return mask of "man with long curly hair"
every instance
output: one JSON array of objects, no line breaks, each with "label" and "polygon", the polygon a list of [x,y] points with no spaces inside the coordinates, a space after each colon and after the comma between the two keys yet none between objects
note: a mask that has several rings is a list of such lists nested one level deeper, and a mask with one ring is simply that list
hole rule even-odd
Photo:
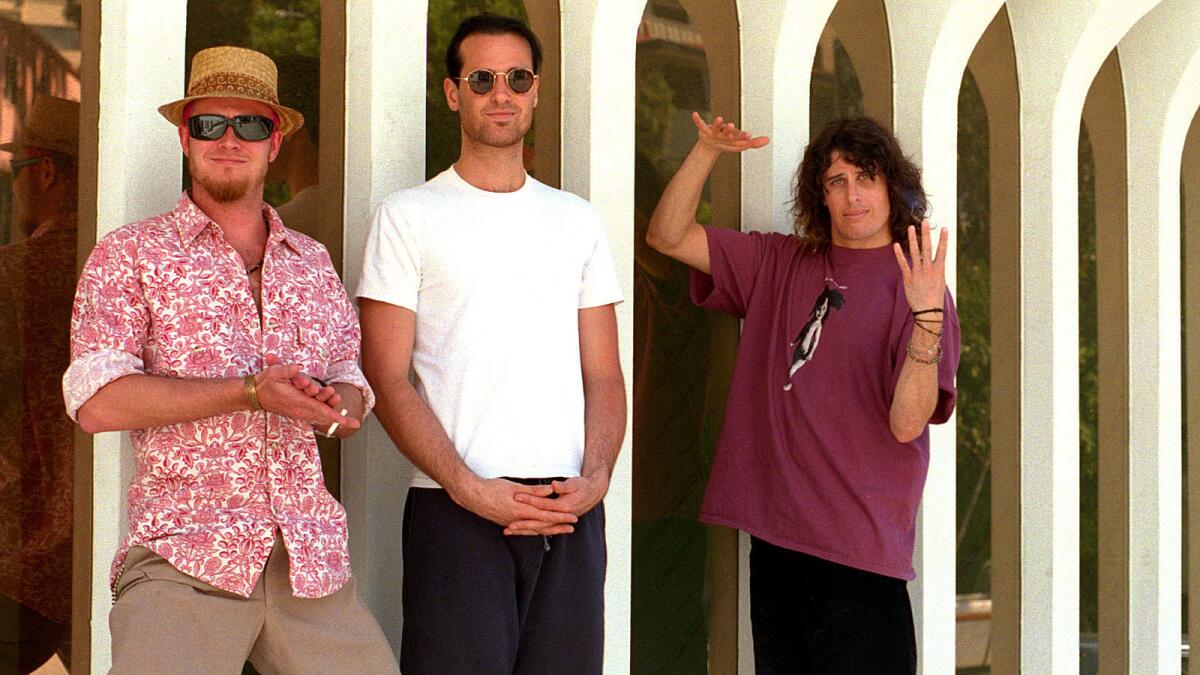
[{"label": "man with long curly hair", "polygon": [[912,564],[916,514],[930,459],[928,424],[946,422],[955,405],[959,338],[956,313],[945,283],[946,229],[933,247],[919,171],[903,154],[893,134],[867,118],[834,120],[809,144],[797,174],[793,204],[795,234],[747,232],[698,225],[694,218],[705,180],[721,153],[760,148],[768,144],[718,117],[709,125],[694,113],[699,139],[667,188],[651,220],[646,241],[656,249],[692,267],[691,290],[696,304],[744,318],[726,416],[700,516],[707,523],[739,528],[752,536],[750,559],[751,614],[757,672],[915,672],[917,661],[913,620],[906,585],[915,576]]}]

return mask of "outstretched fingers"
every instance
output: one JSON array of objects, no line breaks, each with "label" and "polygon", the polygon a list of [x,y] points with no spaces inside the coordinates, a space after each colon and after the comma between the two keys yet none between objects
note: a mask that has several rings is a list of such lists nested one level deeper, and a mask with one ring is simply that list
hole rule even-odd
[{"label": "outstretched fingers", "polygon": [[769,138],[765,136],[754,137],[747,131],[740,130],[734,122],[728,122],[721,116],[716,116],[711,124],[705,123],[701,115],[697,112],[692,112],[692,119],[698,130],[700,141],[723,151],[739,151],[761,148],[769,143]]}]

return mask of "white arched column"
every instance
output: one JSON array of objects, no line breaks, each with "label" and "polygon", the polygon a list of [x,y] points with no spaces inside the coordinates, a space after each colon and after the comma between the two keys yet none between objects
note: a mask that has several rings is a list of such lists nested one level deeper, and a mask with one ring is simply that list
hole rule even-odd
[{"label": "white arched column", "polygon": [[[363,252],[373,211],[390,192],[424,182],[427,3],[422,0],[395,2],[380,0],[345,4],[344,123],[343,282],[352,296],[358,284]],[[360,584],[362,595],[383,629],[395,653],[399,653],[402,624],[401,586],[402,572],[401,526],[406,489],[412,474],[411,464],[399,453],[373,415],[356,435],[342,443],[342,500],[348,512],[352,566]]]},{"label": "white arched column", "polygon": [[1129,267],[1128,323],[1131,348],[1129,356],[1129,495],[1128,634],[1129,666],[1132,672],[1179,672],[1181,627],[1182,484],[1180,478],[1182,410],[1180,397],[1182,362],[1180,310],[1180,177],[1182,148],[1200,100],[1200,37],[1193,28],[1200,24],[1200,5],[1182,0],[1166,0],[1146,14],[1118,44],[1127,96],[1129,201],[1128,255]]},{"label": "white arched column", "polygon": [[[634,132],[636,33],[645,4],[643,0],[574,0],[561,4],[563,68],[562,107],[562,188],[592,200],[605,222],[626,301],[617,307],[621,364],[626,377],[627,397],[632,402],[632,383],[634,187]],[[630,422],[605,502],[607,526],[608,570],[605,594],[605,672],[626,672],[630,669],[629,644],[631,620],[632,468]]]},{"label": "white arched column", "polygon": [[[893,55],[893,128],[903,147],[921,167],[924,186],[930,200],[930,223],[954,230],[957,219],[957,142],[958,96],[963,74],[973,49],[1002,4],[1002,0],[940,0],[919,5],[891,0],[887,5]],[[932,427],[929,472],[920,509],[914,563],[919,577],[911,587],[921,667],[924,672],[951,672],[955,667],[956,487],[956,433],[954,417],[945,424]],[[955,249],[952,235],[947,262],[947,284],[955,292]]]},{"label": "white arched column", "polygon": [[[823,29],[838,0],[807,2],[800,0],[742,0],[738,3],[741,26],[740,52],[742,67],[741,94],[741,127],[755,134],[770,136],[770,144],[763,149],[741,154],[741,218],[743,231],[771,231],[789,234],[793,229],[790,207],[794,176],[808,142],[810,85],[812,66]],[[738,662],[739,672],[750,673],[754,671],[753,644],[750,622],[749,582],[749,536],[739,532],[739,601]]]},{"label": "white arched column", "polygon": [[1154,5],[1153,1],[1128,2],[1101,0],[1086,7],[1035,0],[1009,0],[1008,5],[1016,55],[1021,104],[1021,309],[1021,536],[1020,666],[1023,672],[1078,672],[1079,543],[1078,382],[1078,281],[1077,148],[1081,110],[1092,78],[1122,35]]},{"label": "white arched column", "polygon": [[[93,243],[122,225],[170,210],[181,191],[181,153],[175,132],[157,112],[157,107],[184,94],[184,41],[186,25],[186,1],[112,0],[84,5],[82,27],[79,243],[82,251],[89,251]],[[76,497],[77,533],[90,532],[90,539],[76,537],[75,635],[83,639],[84,653],[75,652],[79,668],[95,673],[107,672],[111,666],[111,639],[107,617],[112,604],[109,575],[114,554],[127,528],[125,488],[134,470],[128,433],[104,432],[77,444]],[[90,593],[85,599],[79,568],[84,555],[90,556]],[[86,612],[78,606],[88,602]]]},{"label": "white arched column", "polygon": [[768,135],[772,141],[765,149],[741,154],[743,176],[754,178],[742,182],[742,229],[791,233],[790,205],[793,178],[808,140],[811,69],[822,30],[837,3],[833,0],[806,2],[802,0],[743,0],[738,4],[741,22],[742,96],[742,127],[758,135]]}]

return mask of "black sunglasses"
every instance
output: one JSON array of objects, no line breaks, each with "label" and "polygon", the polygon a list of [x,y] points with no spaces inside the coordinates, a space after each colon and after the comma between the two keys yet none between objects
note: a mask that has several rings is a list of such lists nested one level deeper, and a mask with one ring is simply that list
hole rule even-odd
[{"label": "black sunglasses", "polygon": [[215,114],[198,114],[190,117],[187,122],[189,133],[192,138],[203,140],[217,140],[223,137],[227,128],[232,125],[236,136],[242,140],[254,142],[265,140],[270,137],[275,124],[271,118],[260,115],[240,115],[230,118]]},{"label": "black sunglasses", "polygon": [[497,72],[486,69],[475,70],[464,77],[452,78],[461,81],[465,81],[473,92],[480,95],[487,95],[494,87],[498,76],[504,76],[509,89],[516,94],[524,94],[530,90],[538,76],[530,70],[523,68],[516,68],[506,72]]}]

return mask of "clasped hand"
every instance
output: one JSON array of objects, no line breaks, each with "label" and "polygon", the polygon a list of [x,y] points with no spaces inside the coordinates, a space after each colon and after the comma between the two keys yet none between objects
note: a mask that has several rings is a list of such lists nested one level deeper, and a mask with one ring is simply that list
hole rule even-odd
[{"label": "clasped hand", "polygon": [[335,423],[348,430],[355,430],[362,424],[355,418],[342,414],[341,397],[332,386],[323,386],[304,374],[299,364],[282,364],[276,355],[267,355],[267,368],[255,375],[255,386],[260,404],[267,411],[311,424],[322,429],[330,427]]},{"label": "clasped hand", "polygon": [[561,481],[554,481],[548,485],[525,485],[502,479],[482,479],[463,503],[465,507],[484,518],[503,526],[505,535],[546,536],[573,533],[575,522],[602,500],[608,488],[608,481],[602,477],[588,477],[580,476]]}]

